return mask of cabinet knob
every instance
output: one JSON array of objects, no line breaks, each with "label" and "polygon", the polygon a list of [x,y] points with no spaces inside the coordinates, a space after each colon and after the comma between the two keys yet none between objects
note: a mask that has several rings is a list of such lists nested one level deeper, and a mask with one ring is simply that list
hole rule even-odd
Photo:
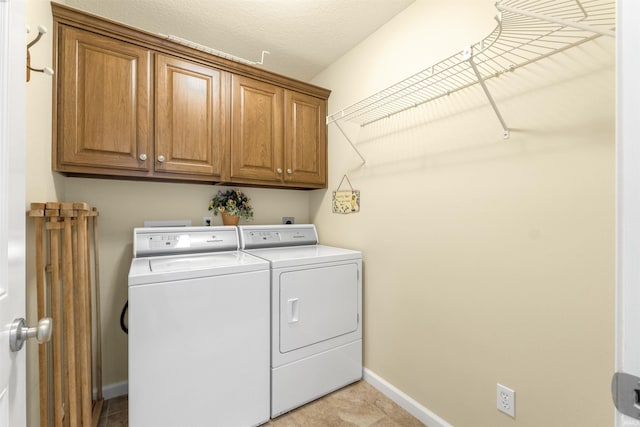
[{"label": "cabinet knob", "polygon": [[157,159],[159,161],[157,162],[163,163],[165,161],[165,157],[163,155],[159,155]]},{"label": "cabinet knob", "polygon": [[287,174],[290,174],[288,175],[292,174],[292,169],[290,168],[287,169]]},{"label": "cabinet knob", "polygon": [[144,161],[148,160],[147,159],[147,155],[143,153],[139,155],[139,160]]},{"label": "cabinet knob", "polygon": [[278,173],[276,174],[282,174],[282,170],[281,168],[277,168],[276,172]]}]

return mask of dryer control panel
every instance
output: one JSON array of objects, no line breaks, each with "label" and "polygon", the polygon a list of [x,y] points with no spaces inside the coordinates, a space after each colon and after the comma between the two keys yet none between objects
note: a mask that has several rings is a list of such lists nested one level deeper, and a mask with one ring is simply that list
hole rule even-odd
[{"label": "dryer control panel", "polygon": [[168,255],[209,252],[230,251],[239,249],[239,241],[236,227],[152,227],[148,228],[135,228],[133,239],[133,254],[134,258],[138,257]]},{"label": "dryer control panel", "polygon": [[241,249],[251,249],[308,245],[314,245],[318,244],[318,235],[314,224],[303,224],[299,225],[281,225],[259,226],[240,226],[241,244]]}]

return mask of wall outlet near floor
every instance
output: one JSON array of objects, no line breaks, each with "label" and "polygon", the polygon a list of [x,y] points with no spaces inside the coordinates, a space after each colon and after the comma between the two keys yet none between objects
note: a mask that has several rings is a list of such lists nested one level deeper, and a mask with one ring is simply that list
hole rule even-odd
[{"label": "wall outlet near floor", "polygon": [[202,221],[202,225],[205,226],[212,226],[212,217],[203,217]]},{"label": "wall outlet near floor", "polygon": [[295,217],[282,217],[282,224],[294,224],[295,222]]},{"label": "wall outlet near floor", "polygon": [[511,416],[511,417],[515,417],[515,391],[508,388],[498,383],[497,386],[497,409]]}]

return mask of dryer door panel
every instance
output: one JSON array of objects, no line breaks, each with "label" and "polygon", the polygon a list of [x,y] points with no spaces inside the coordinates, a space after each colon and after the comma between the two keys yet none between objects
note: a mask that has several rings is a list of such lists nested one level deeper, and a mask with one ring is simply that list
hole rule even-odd
[{"label": "dryer door panel", "polygon": [[355,331],[358,327],[358,264],[343,264],[311,268],[302,270],[285,271],[279,272],[280,310],[279,323],[280,345],[280,353],[285,353]]}]

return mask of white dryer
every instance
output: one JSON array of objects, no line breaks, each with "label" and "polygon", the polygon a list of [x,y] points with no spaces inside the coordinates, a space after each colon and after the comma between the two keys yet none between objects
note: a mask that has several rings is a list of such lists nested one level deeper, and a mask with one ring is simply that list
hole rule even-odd
[{"label": "white dryer", "polygon": [[271,415],[275,417],[362,378],[362,264],[360,252],[346,249],[319,245],[315,225],[280,225],[276,226],[240,226],[241,246],[246,252],[269,261],[271,269]]},{"label": "white dryer", "polygon": [[134,254],[129,274],[129,349],[129,427],[217,426],[232,427],[256,426],[270,420],[270,352],[269,331],[270,309],[270,280],[269,263],[239,250],[237,227],[183,227],[179,228],[140,228],[133,230]]}]

